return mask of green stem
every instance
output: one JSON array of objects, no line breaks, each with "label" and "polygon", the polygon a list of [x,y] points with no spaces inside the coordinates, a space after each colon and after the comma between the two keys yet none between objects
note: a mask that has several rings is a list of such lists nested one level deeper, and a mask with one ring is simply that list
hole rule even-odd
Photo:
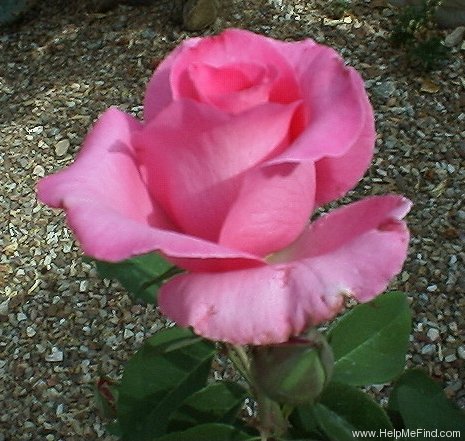
[{"label": "green stem", "polygon": [[185,271],[177,267],[173,266],[160,275],[143,283],[139,288],[139,293],[143,291],[147,288],[153,285],[159,285],[165,280],[179,273],[181,273]]},{"label": "green stem", "polygon": [[244,378],[251,387],[253,383],[250,371],[250,363],[246,352],[243,347],[234,345],[226,344],[227,349],[229,358],[230,358],[234,365]]},{"label": "green stem", "polygon": [[289,418],[295,407],[289,404],[284,404],[282,407],[282,413],[285,420],[287,421]]},{"label": "green stem", "polygon": [[244,347],[235,345],[233,347],[241,362],[243,366],[247,371],[249,374],[250,372],[250,361],[246,351]]},{"label": "green stem", "polygon": [[258,429],[260,433],[260,437],[261,441],[268,441],[271,437],[280,436],[286,433],[287,429],[287,419],[292,410],[288,408],[281,409],[280,405],[266,396],[255,384],[251,372],[250,360],[244,347],[230,344],[226,344],[226,348],[230,359],[247,382],[251,388],[252,393],[257,404],[258,412]]},{"label": "green stem", "polygon": [[287,431],[288,424],[286,419],[279,404],[269,398],[258,390],[255,390],[255,396],[257,403],[259,424],[258,428],[260,432],[261,439],[266,441],[271,437],[282,437]]}]

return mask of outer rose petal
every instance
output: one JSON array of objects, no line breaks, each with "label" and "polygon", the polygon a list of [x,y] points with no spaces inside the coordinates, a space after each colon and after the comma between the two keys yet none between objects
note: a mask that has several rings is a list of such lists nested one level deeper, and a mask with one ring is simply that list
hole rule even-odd
[{"label": "outer rose petal", "polygon": [[173,50],[159,65],[152,76],[147,86],[144,101],[144,118],[145,122],[151,121],[159,113],[168,106],[173,100],[173,93],[171,87],[171,83],[170,76],[173,65],[189,48],[194,47],[201,41],[201,37],[195,37],[184,41]]},{"label": "outer rose petal", "polygon": [[317,164],[317,185],[316,204],[320,206],[343,195],[356,185],[366,171],[372,158],[375,140],[374,115],[366,94],[362,78],[354,69],[346,66],[338,54],[331,48],[319,45],[310,39],[299,42],[284,42],[270,39],[271,44],[286,58],[293,68],[301,89],[302,97],[309,111],[309,121],[304,131],[291,147],[273,161],[307,159],[320,160]]},{"label": "outer rose petal", "polygon": [[[366,112],[366,123],[357,140],[345,154],[339,157],[329,157],[319,160],[316,165],[317,175],[317,183],[316,206],[321,206],[344,195],[355,186],[357,182],[361,179],[369,167],[372,160],[375,135],[374,119],[371,110]],[[371,106],[370,105],[367,98],[367,106]]]},{"label": "outer rose petal", "polygon": [[282,264],[280,267],[263,266],[255,269],[212,273],[194,273],[177,276],[163,285],[158,294],[158,304],[162,312],[182,326],[191,326],[197,334],[213,340],[225,341],[235,344],[267,344],[286,341],[290,335],[299,333],[292,326],[290,306],[292,296],[287,286],[287,268]]},{"label": "outer rose petal", "polygon": [[240,191],[223,224],[219,241],[220,244],[262,256],[284,248],[297,238],[308,222],[309,215],[313,212],[315,188],[315,171],[313,162],[303,162],[298,164],[291,163],[259,167],[246,173]]},{"label": "outer rose petal", "polygon": [[399,272],[406,256],[409,234],[405,224],[401,219],[410,208],[410,201],[397,196],[369,198],[334,211],[312,224],[292,246],[271,258],[276,263],[252,269],[211,274],[197,273],[178,276],[163,286],[160,292],[159,304],[162,311],[182,326],[192,326],[197,333],[210,339],[226,341],[236,344],[249,344],[262,345],[287,341],[292,336],[298,335],[308,327],[334,317],[343,306],[343,295],[350,295],[363,302],[368,301],[385,289],[390,279]]},{"label": "outer rose petal", "polygon": [[140,163],[144,165],[144,174],[148,176],[148,186],[152,195],[166,211],[182,232],[216,242],[223,222],[240,189],[243,174],[258,164],[287,142],[288,129],[296,108],[297,104],[284,105],[269,103],[234,116],[224,114],[214,108],[189,100],[181,100],[174,103],[154,119],[145,129],[134,136],[134,141],[139,153]]},{"label": "outer rose petal", "polygon": [[103,114],[85,140],[84,145],[75,162],[66,169],[41,180],[38,185],[38,198],[51,207],[62,208],[66,211],[68,222],[75,233],[85,253],[95,258],[110,261],[117,261],[155,250],[160,250],[167,255],[176,258],[183,258],[178,261],[184,268],[208,271],[220,270],[225,267],[247,267],[259,264],[260,259],[237,250],[233,250],[165,229],[170,229],[171,225],[164,213],[150,198],[135,161],[131,138],[141,127],[136,119],[112,107]]},{"label": "outer rose petal", "polygon": [[149,218],[162,227],[169,227],[169,222],[159,208],[153,204],[139,173],[131,144],[131,136],[136,132],[142,129],[142,125],[134,118],[114,108],[109,108],[99,119],[87,136],[76,161],[68,168],[45,178],[41,180],[38,186],[38,195],[40,200],[50,206],[64,208],[78,203],[83,204],[97,200],[105,206],[125,214],[130,219],[147,223]]}]

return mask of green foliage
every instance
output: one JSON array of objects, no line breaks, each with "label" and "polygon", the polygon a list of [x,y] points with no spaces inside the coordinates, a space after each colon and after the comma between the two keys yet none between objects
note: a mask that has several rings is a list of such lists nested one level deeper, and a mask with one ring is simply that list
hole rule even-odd
[{"label": "green foliage", "polygon": [[[150,253],[144,255],[135,257],[121,262],[114,263],[94,260],[98,273],[102,278],[117,279],[135,301],[141,301],[145,303],[156,303],[156,294],[158,289],[165,280],[182,271],[173,266],[156,253]],[[87,258],[88,262],[93,259]]]},{"label": "green foliage", "polygon": [[238,430],[236,427],[228,425],[213,423],[208,424],[201,424],[184,431],[171,433],[161,437],[154,439],[154,441],[231,441],[259,441],[261,437],[252,436]]},{"label": "green foliage", "polygon": [[336,322],[329,331],[328,340],[333,350],[335,359],[333,377],[333,381],[354,385],[368,385],[388,382],[401,374],[405,365],[405,358],[411,326],[411,318],[408,302],[404,293],[398,292],[392,292],[381,295],[367,304],[362,304],[355,307]]},{"label": "green foliage", "polygon": [[[295,436],[307,439],[309,437],[339,441],[354,441],[352,430],[374,430],[381,429],[392,430],[393,427],[385,411],[370,397],[358,389],[351,386],[339,383],[330,383],[324,392],[319,402],[314,407],[309,404],[297,407],[291,417],[293,427],[291,431]],[[380,436],[380,440],[387,439]]]},{"label": "green foliage", "polygon": [[440,67],[449,54],[449,49],[442,44],[441,40],[437,35],[437,31],[434,18],[437,8],[442,5],[442,0],[423,0],[422,4],[417,6],[406,6],[399,15],[398,22],[393,29],[391,36],[391,41],[394,46],[405,48],[407,59],[413,66],[426,71]]},{"label": "green foliage", "polygon": [[122,380],[118,388],[117,417],[123,441],[151,441],[155,438],[166,434],[171,415],[179,408],[187,397],[205,387],[212,360],[215,352],[215,347],[212,343],[195,336],[189,330],[177,328],[171,328],[160,332],[146,341],[143,346],[129,361],[125,367]]},{"label": "green foliage", "polygon": [[[284,420],[290,419],[281,432],[271,432],[265,418],[256,383],[251,384],[259,409],[260,420],[249,419],[250,428],[237,416],[250,392],[238,384],[227,382],[209,382],[208,378],[216,348],[214,344],[195,335],[191,331],[174,327],[166,329],[147,339],[142,347],[126,364],[120,385],[101,375],[96,387],[96,397],[104,415],[114,421],[106,428],[123,441],[260,441],[255,425],[271,440],[330,441],[353,441],[353,431],[385,430],[385,438],[378,432],[377,440],[388,439],[393,430],[406,429],[465,431],[465,414],[445,398],[441,387],[420,370],[410,370],[401,375],[404,365],[411,320],[406,295],[400,292],[389,292],[366,304],[358,305],[336,322],[328,332],[328,340],[334,351],[335,363],[333,379],[314,402],[310,400],[296,406],[268,401]],[[389,381],[396,377],[387,412],[368,395],[355,386]],[[266,363],[271,368],[281,360],[273,358]],[[292,358],[284,344],[283,359]],[[276,418],[278,414],[269,412],[268,417]]]},{"label": "green foliage", "polygon": [[221,382],[210,384],[188,397],[170,418],[168,431],[175,431],[186,430],[201,423],[211,423],[232,424],[235,422],[235,418],[247,395],[247,391],[237,383]]},{"label": "green foliage", "polygon": [[227,382],[206,384],[216,349],[213,343],[192,334],[189,330],[173,327],[159,332],[145,341],[143,346],[126,364],[121,382],[117,385],[102,376],[98,382],[96,398],[106,417],[114,420],[107,427],[108,432],[117,436],[123,441],[179,441],[191,439],[210,441],[255,440],[255,431],[243,431],[244,424],[236,418],[249,392],[238,384]]},{"label": "green foliage", "polygon": [[[415,430],[419,429],[424,430],[459,430],[463,435],[465,432],[465,413],[459,409],[450,401],[446,397],[440,385],[429,377],[425,372],[420,369],[413,369],[405,372],[398,380],[395,384],[389,400],[388,408],[393,419],[398,422],[398,428],[405,428]],[[432,439],[428,437],[424,439]]]}]

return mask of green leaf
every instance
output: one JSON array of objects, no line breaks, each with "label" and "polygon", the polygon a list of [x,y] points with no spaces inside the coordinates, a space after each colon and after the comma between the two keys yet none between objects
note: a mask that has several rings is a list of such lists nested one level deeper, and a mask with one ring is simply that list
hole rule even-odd
[{"label": "green leaf", "polygon": [[242,387],[236,383],[231,383],[225,381],[211,384],[189,396],[180,407],[173,415],[170,422],[168,431],[173,430],[183,430],[202,423],[233,423],[237,413],[247,395],[247,391]]},{"label": "green leaf", "polygon": [[314,413],[321,429],[327,436],[330,441],[353,441],[355,437],[352,434],[353,427],[343,418],[323,405],[317,404],[314,408]]},{"label": "green leaf", "polygon": [[[301,427],[307,427],[307,436],[318,437],[318,433],[324,433],[330,441],[354,441],[354,431],[377,431],[381,429],[394,430],[386,413],[372,398],[358,389],[342,383],[330,383],[324,391],[318,404],[299,406],[300,418],[307,418],[301,422]],[[377,440],[389,439],[382,436],[382,432],[377,432]]]},{"label": "green leaf", "polygon": [[160,332],[146,341],[143,346],[129,361],[125,367],[122,380],[119,387],[119,395],[117,409],[118,420],[124,441],[151,441],[156,437],[165,434],[171,416],[187,397],[205,386],[215,349],[214,344],[195,336],[187,329],[171,328]]},{"label": "green leaf", "polygon": [[[388,408],[390,412],[400,415],[405,428],[415,430],[420,429],[424,431],[445,430],[446,431],[456,430],[460,431],[463,437],[465,434],[465,413],[458,408],[450,401],[446,397],[440,385],[420,369],[413,369],[405,372],[398,380],[395,384],[389,400]],[[434,439],[437,435],[429,434],[422,432],[421,436],[414,438],[418,440],[427,440]]]},{"label": "green leaf", "polygon": [[411,317],[407,299],[405,294],[400,292],[391,292],[382,295],[369,303],[356,306],[335,323],[329,331],[329,336],[328,340],[333,349],[335,360],[333,376],[333,381],[356,385],[365,385],[388,382],[402,373],[405,365],[405,358],[411,326]]},{"label": "green leaf", "polygon": [[112,419],[116,418],[116,405],[118,392],[117,388],[117,384],[112,380],[104,375],[100,375],[97,381],[93,387],[96,406],[104,418]]},{"label": "green leaf", "polygon": [[210,424],[203,424],[187,430],[178,432],[174,432],[155,439],[155,441],[232,441],[259,441],[261,437],[255,437],[240,431],[233,426],[221,424],[212,423]]},{"label": "green leaf", "polygon": [[155,253],[144,254],[121,262],[114,263],[96,260],[94,260],[98,273],[102,278],[113,279],[117,279],[121,284],[129,293],[133,299],[141,300],[147,303],[156,303],[156,294],[158,289],[161,285],[162,280],[157,283],[150,283],[173,267],[159,255]]},{"label": "green leaf", "polygon": [[117,421],[109,423],[105,426],[106,432],[111,435],[117,436],[117,437],[121,438],[123,434],[122,435],[121,429]]},{"label": "green leaf", "polygon": [[314,405],[309,403],[294,408],[289,419],[291,426],[289,431],[291,436],[289,439],[306,439],[308,438],[319,439],[323,437],[319,428],[314,411]]}]

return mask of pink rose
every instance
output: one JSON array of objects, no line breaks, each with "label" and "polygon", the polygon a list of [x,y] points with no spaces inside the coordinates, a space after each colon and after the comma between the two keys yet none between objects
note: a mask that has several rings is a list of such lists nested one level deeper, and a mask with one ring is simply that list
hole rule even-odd
[{"label": "pink rose", "polygon": [[207,338],[241,344],[266,344],[283,342],[310,326],[331,318],[341,310],[346,295],[365,303],[383,291],[405,261],[409,233],[402,219],[410,207],[410,202],[399,196],[372,197],[339,209],[310,224],[308,219],[316,208],[345,194],[362,176],[371,161],[375,137],[373,113],[359,73],[347,66],[334,50],[311,41],[283,42],[233,28],[213,37],[187,39],[162,62],[149,82],[144,104],[144,123],[113,107],[103,114],[87,137],[76,161],[68,168],[40,181],[38,189],[39,199],[49,205],[65,209],[68,222],[86,254],[101,260],[118,261],[155,250],[188,272],[169,280],[161,289],[158,302],[162,311],[183,326],[189,326]]}]

